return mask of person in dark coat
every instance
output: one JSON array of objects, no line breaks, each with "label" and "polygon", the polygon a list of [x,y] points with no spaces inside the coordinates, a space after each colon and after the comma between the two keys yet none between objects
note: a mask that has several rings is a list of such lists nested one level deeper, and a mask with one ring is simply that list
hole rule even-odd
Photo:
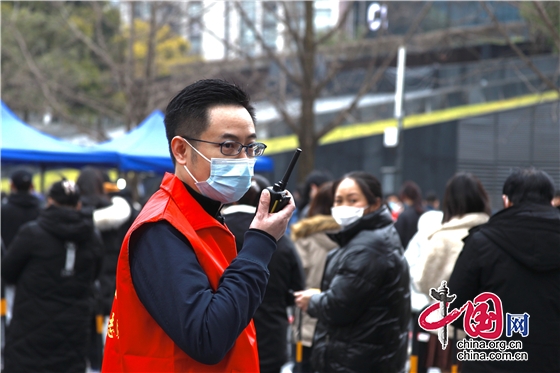
[{"label": "person in dark coat", "polygon": [[379,181],[369,173],[359,171],[348,174],[334,184],[334,206],[331,211],[334,218],[343,228],[340,232],[329,236],[341,246],[329,252],[320,291],[311,289],[296,293],[296,304],[311,316],[318,319],[314,337],[312,359],[314,370],[322,373],[337,372],[353,373],[378,372],[404,372],[407,355],[408,329],[410,318],[410,307],[409,270],[401,243],[388,210],[382,202],[382,190]]},{"label": "person in dark coat", "polygon": [[68,179],[54,183],[48,195],[48,207],[40,213],[37,220],[24,225],[9,246],[1,264],[2,280],[17,286],[12,318],[6,332],[6,342],[4,354],[4,372],[84,372],[86,368],[86,351],[88,328],[92,313],[92,284],[99,272],[102,244],[99,236],[95,233],[91,216],[81,214],[78,189]]},{"label": "person in dark coat", "polygon": [[[533,168],[514,171],[504,183],[503,190],[504,209],[492,216],[488,222],[472,229],[458,258],[448,284],[449,294],[456,294],[457,298],[450,305],[449,309],[458,308],[481,293],[487,291],[495,294],[501,299],[503,318],[503,331],[498,341],[518,340],[522,342],[522,349],[511,352],[522,351],[528,353],[528,361],[463,361],[462,372],[560,372],[560,212],[551,205],[554,191],[553,180],[544,172]],[[528,314],[528,336],[515,332],[508,338],[506,313],[517,315]],[[460,319],[454,325],[463,328],[463,323]]]},{"label": "person in dark coat", "polygon": [[417,184],[411,181],[406,181],[401,188],[399,195],[399,197],[404,206],[404,210],[399,214],[395,223],[395,227],[399,235],[403,248],[407,248],[409,242],[418,229],[418,221],[420,217],[425,211],[423,205],[421,190]]},{"label": "person in dark coat", "polygon": [[[6,249],[13,239],[21,226],[28,222],[36,219],[39,215],[41,202],[32,192],[34,188],[32,181],[32,174],[26,170],[22,169],[18,169],[11,175],[10,182],[10,187],[11,193],[6,197],[1,206],[0,226],[0,230],[2,241],[2,259]],[[2,302],[6,302],[6,308],[2,313],[1,331],[2,337],[2,350],[3,352],[5,337],[5,327],[10,320],[13,303],[14,291],[13,286],[8,286],[2,281],[0,288]]]},{"label": "person in dark coat", "polygon": [[1,206],[1,218],[0,222],[1,226],[0,230],[3,242],[6,247],[10,244],[20,227],[24,224],[37,218],[40,210],[40,202],[39,198],[32,194],[33,189],[32,178],[32,173],[22,169],[14,172],[11,177],[11,193],[7,198],[7,202]]},{"label": "person in dark coat", "polygon": [[98,283],[95,284],[95,316],[92,320],[92,331],[91,335],[89,359],[91,369],[96,371],[100,370],[103,357],[104,330],[100,327],[107,325],[114,297],[116,286],[116,267],[124,234],[132,222],[130,219],[132,210],[131,205],[124,198],[117,195],[111,197],[105,188],[115,191],[113,185],[109,186],[109,177],[100,169],[89,166],[83,168],[76,182],[81,192],[82,209],[93,215],[94,226],[99,230],[104,247],[101,270]]},{"label": "person in dark coat", "polygon": [[[283,236],[277,243],[277,247],[268,266],[270,276],[263,301],[255,313],[253,319],[255,324],[260,367],[261,373],[279,373],[282,366],[288,361],[287,336],[289,324],[287,312],[287,307],[294,305],[292,292],[304,289],[305,283],[302,266],[294,244],[287,236]],[[226,207],[222,211],[226,224],[235,237],[238,250],[243,247],[244,233],[248,230],[255,213],[261,191],[271,184],[265,178],[256,174],[252,179],[251,188],[237,203]]]}]

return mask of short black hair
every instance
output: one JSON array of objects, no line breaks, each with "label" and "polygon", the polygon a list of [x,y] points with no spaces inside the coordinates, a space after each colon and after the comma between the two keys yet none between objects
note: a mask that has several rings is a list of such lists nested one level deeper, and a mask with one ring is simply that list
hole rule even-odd
[{"label": "short black hair", "polygon": [[171,149],[171,141],[175,136],[180,135],[193,138],[197,138],[208,128],[208,110],[219,105],[231,105],[243,107],[248,111],[254,123],[256,123],[255,111],[254,107],[250,104],[250,97],[246,92],[236,85],[223,80],[215,79],[204,79],[187,86],[176,95],[169,103],[166,109],[164,121],[166,129],[166,136],[168,140],[170,154],[174,164],[176,161]]},{"label": "short black hair", "polygon": [[51,187],[49,191],[48,197],[52,198],[56,203],[63,206],[76,207],[80,199],[80,191],[78,186],[73,182],[64,178],[59,181],[54,183]]},{"label": "short black hair", "polygon": [[438,197],[435,191],[431,190],[427,192],[425,196],[425,200],[429,203],[432,203],[438,201]]},{"label": "short black hair", "polygon": [[469,213],[483,212],[490,215],[491,211],[488,194],[477,177],[472,174],[460,172],[449,179],[446,185],[442,206],[443,216],[443,223],[450,221],[454,217],[459,217]]},{"label": "short black hair", "polygon": [[29,191],[32,185],[32,174],[28,171],[24,169],[17,169],[11,176],[11,181],[14,186],[18,192],[25,192]]},{"label": "short black hair", "polygon": [[552,178],[544,171],[532,167],[524,169],[515,169],[508,177],[503,185],[502,194],[506,195],[514,205],[526,202],[549,205],[554,197],[555,187]]},{"label": "short black hair", "polygon": [[368,204],[373,205],[379,200],[383,198],[382,188],[381,184],[377,178],[373,175],[367,172],[363,171],[355,171],[348,173],[334,183],[332,191],[333,198],[339,185],[343,180],[348,178],[354,180],[366,198]]}]

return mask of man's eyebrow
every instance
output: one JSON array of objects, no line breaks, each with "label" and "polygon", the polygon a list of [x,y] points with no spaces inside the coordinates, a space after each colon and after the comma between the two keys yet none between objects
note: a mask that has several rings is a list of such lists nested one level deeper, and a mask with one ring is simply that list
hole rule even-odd
[{"label": "man's eyebrow", "polygon": [[[220,139],[229,140],[240,141],[240,138],[237,136],[233,134],[229,133],[225,133],[220,136]],[[249,140],[253,140],[257,138],[257,137],[256,133],[253,133],[246,138]]]}]

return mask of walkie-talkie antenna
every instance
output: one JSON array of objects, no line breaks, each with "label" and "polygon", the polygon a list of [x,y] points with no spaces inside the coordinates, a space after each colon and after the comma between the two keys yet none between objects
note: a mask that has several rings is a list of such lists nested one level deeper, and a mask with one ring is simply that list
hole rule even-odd
[{"label": "walkie-talkie antenna", "polygon": [[276,182],[273,187],[274,191],[283,191],[286,187],[286,185],[294,167],[302,150],[299,148],[297,148],[287,169],[283,177],[280,181]]}]

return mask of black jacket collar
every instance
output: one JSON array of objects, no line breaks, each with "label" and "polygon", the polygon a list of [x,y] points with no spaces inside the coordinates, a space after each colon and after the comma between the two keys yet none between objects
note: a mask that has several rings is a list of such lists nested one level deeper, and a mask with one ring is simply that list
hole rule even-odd
[{"label": "black jacket collar", "polygon": [[328,234],[328,236],[342,247],[346,245],[350,241],[360,232],[363,230],[375,230],[384,227],[393,223],[391,216],[386,206],[383,206],[375,211],[364,216],[357,221],[343,228],[340,232],[333,234]]},{"label": "black jacket collar", "polygon": [[549,205],[544,205],[528,203],[523,203],[500,211],[491,217],[488,223],[475,227],[469,231],[470,235],[464,239],[467,240],[475,232],[480,232],[495,245],[526,266],[535,271],[544,271],[560,269],[560,214],[557,209]]},{"label": "black jacket collar", "polygon": [[224,220],[222,215],[220,214],[220,210],[222,205],[221,202],[213,200],[197,192],[187,184],[183,182],[187,190],[191,195],[201,206],[208,214],[216,219],[223,224]]}]

